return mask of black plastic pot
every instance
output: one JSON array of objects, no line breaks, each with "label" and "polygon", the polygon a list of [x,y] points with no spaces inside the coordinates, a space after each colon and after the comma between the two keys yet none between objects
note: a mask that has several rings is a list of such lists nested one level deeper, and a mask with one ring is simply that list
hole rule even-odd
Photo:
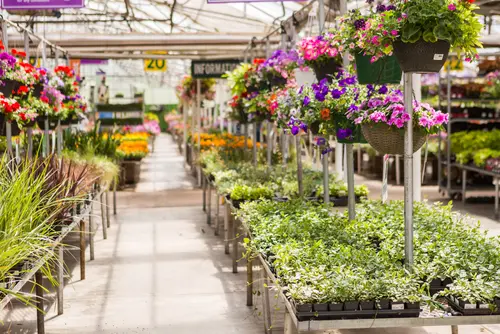
[{"label": "black plastic pot", "polygon": [[477,308],[477,304],[473,303],[471,303],[468,301],[467,301],[457,298],[458,304],[462,309],[469,309],[469,307],[466,308],[466,305],[476,305],[476,309]]},{"label": "black plastic pot", "polygon": [[375,302],[373,301],[361,301],[360,304],[360,310],[374,310],[375,308]]},{"label": "black plastic pot", "polygon": [[313,135],[317,135],[319,134],[320,126],[321,123],[319,121],[315,121],[309,125],[309,128],[311,132]]},{"label": "black plastic pot", "polygon": [[319,63],[315,63],[311,65],[315,73],[317,80],[320,81],[326,78],[328,82],[332,82],[332,76],[336,75],[339,71],[341,69],[341,65],[337,63],[336,59],[334,58],[329,58],[327,61]]},{"label": "black plastic pot", "polygon": [[297,312],[312,312],[313,308],[313,305],[311,304],[305,304],[297,305],[296,303],[296,308]]},{"label": "black plastic pot", "polygon": [[13,91],[15,91],[22,85],[18,82],[10,79],[6,79],[2,81],[3,83],[4,84],[0,84],[0,92],[6,97],[10,97],[13,95]]},{"label": "black plastic pot", "polygon": [[[41,130],[45,130],[45,119],[48,117],[46,116],[38,116],[36,120],[36,121],[38,125]],[[54,130],[57,126],[57,121],[58,120],[49,118],[49,123],[48,121],[49,129],[50,130]]]},{"label": "black plastic pot", "polygon": [[387,310],[390,309],[390,300],[388,299],[383,299],[379,301],[378,300],[376,307],[377,305],[377,309],[383,310]]},{"label": "black plastic pot", "polygon": [[442,282],[442,286],[445,287],[448,285],[453,283],[453,280],[450,278],[445,278]]},{"label": "black plastic pot", "polygon": [[394,49],[394,53],[398,60],[402,70],[406,73],[431,73],[440,71],[447,59],[450,48],[450,43],[443,40],[439,40],[434,43],[425,42],[424,40],[420,40],[415,43],[404,43],[401,41],[395,41],[393,45]]},{"label": "black plastic pot", "polygon": [[241,203],[245,202],[242,200],[232,200],[232,203],[235,208],[239,209],[241,204]]},{"label": "black plastic pot", "polygon": [[329,304],[328,305],[329,311],[342,311],[344,306],[344,304],[342,303],[331,303]]},{"label": "black plastic pot", "polygon": [[314,311],[317,312],[324,312],[328,311],[328,304],[322,303],[320,304],[314,304],[313,307]]},{"label": "black plastic pot", "polygon": [[438,278],[436,278],[431,280],[430,285],[432,287],[441,287],[442,285],[442,280]]},{"label": "black plastic pot", "polygon": [[420,303],[418,302],[414,302],[410,303],[405,303],[405,309],[420,309]]},{"label": "black plastic pot", "polygon": [[347,311],[354,311],[358,310],[359,304],[359,302],[357,301],[347,301],[349,302],[344,302],[344,310]]},{"label": "black plastic pot", "polygon": [[[0,114],[0,135],[2,136],[6,136],[6,126],[8,121],[7,120],[5,117],[5,114],[1,113]],[[10,122],[11,126],[11,132],[12,136],[17,136],[20,134],[21,130],[18,125],[17,122],[13,121],[14,122]]]},{"label": "black plastic pot", "polygon": [[33,87],[32,94],[34,97],[39,98],[41,97],[42,92],[44,88],[43,84],[35,84]]},{"label": "black plastic pot", "polygon": [[269,79],[269,84],[271,89],[274,87],[283,87],[286,85],[287,81],[287,79],[286,79],[281,76],[275,75],[277,76],[271,76]]}]

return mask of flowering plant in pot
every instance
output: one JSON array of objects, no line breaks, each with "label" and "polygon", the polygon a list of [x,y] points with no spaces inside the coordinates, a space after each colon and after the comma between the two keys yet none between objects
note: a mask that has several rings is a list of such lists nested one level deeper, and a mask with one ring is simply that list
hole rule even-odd
[{"label": "flowering plant in pot", "polygon": [[331,81],[331,76],[337,73],[342,64],[341,53],[343,51],[344,47],[338,43],[338,39],[331,38],[332,34],[330,32],[314,37],[307,37],[301,40],[298,44],[298,53],[301,59],[300,62],[312,68],[314,71],[319,82],[320,81],[326,78]]},{"label": "flowering plant in pot", "polygon": [[35,117],[32,112],[22,107],[20,103],[14,99],[0,96],[0,134],[4,135],[6,133],[5,126],[6,122],[11,123],[11,129],[14,136],[19,134],[21,129],[30,119]]},{"label": "flowering plant in pot", "polygon": [[[56,125],[58,119],[63,119],[67,116],[65,114],[66,110],[62,108],[62,104],[65,97],[57,88],[49,85],[45,86],[40,98],[40,101],[44,103],[43,105],[38,105],[39,108],[37,122],[40,129],[45,129],[45,119],[49,118],[49,128],[54,129]],[[48,108],[44,105],[47,104]]]},{"label": "flowering plant in pot", "polygon": [[[353,10],[339,19],[338,30],[332,31],[331,38],[335,39],[349,51],[349,61],[356,60],[357,77],[360,84],[383,84],[392,83],[399,84],[401,80],[402,72],[397,60],[390,49],[390,45],[384,44],[388,49],[378,49],[373,47],[381,44],[381,39],[387,36],[398,36],[397,21],[392,19],[395,14],[396,5],[391,5],[387,6],[379,4],[376,9],[372,7],[371,11],[363,15],[360,10]],[[384,30],[380,29],[384,26]]]},{"label": "flowering plant in pot", "polygon": [[276,50],[272,55],[261,64],[259,66],[259,70],[262,74],[265,81],[266,80],[268,84],[270,89],[277,86],[280,87],[285,86],[290,79],[293,79],[294,70],[298,65],[299,58],[296,50],[292,50],[288,52],[281,50]]},{"label": "flowering plant in pot", "polygon": [[413,0],[394,3],[387,12],[387,6],[381,7],[379,13],[374,17],[374,21],[370,24],[363,47],[366,52],[380,58],[393,52],[397,58],[404,72],[415,72],[419,73],[434,72],[439,72],[447,58],[450,47],[458,53],[465,53],[466,59],[470,60],[477,56],[476,48],[482,46],[479,40],[482,25],[479,21],[476,12],[479,7],[473,4],[474,0]]},{"label": "flowering plant in pot", "polygon": [[[368,98],[358,109],[350,109],[346,116],[357,124],[361,124],[363,135],[373,148],[384,154],[396,154],[400,155],[404,154],[404,127],[408,125],[410,118],[409,114],[405,112],[405,110],[402,91],[395,89],[389,89],[385,86],[380,87],[377,92],[373,86],[369,85],[367,94]],[[426,103],[423,103],[413,100],[413,148],[415,152],[424,144],[428,135],[438,133],[448,120],[448,115],[436,110]]]},{"label": "flowering plant in pot", "polygon": [[12,56],[6,52],[2,52],[0,55],[0,79],[1,81],[0,90],[5,96],[10,97],[13,90],[17,87],[17,82],[11,79],[12,75],[16,67],[16,62],[17,62],[16,58]]}]

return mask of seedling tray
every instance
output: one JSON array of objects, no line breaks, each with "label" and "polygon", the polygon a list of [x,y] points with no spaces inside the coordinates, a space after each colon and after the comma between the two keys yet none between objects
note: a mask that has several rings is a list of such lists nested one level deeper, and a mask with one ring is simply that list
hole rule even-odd
[{"label": "seedling tray", "polygon": [[488,304],[483,304],[475,303],[477,304],[464,303],[453,297],[447,297],[446,298],[450,306],[456,311],[460,313],[464,316],[492,315],[500,315],[500,311],[498,310],[494,312],[488,306]]}]

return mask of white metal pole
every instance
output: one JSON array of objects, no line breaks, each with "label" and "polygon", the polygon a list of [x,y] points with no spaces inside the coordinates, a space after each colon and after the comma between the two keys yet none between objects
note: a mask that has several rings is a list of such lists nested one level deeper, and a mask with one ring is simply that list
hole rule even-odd
[{"label": "white metal pole", "polygon": [[409,117],[408,125],[405,127],[404,146],[404,205],[405,249],[405,266],[410,270],[413,263],[413,125],[412,83],[412,73],[404,73],[404,94],[405,110]]},{"label": "white metal pole", "polygon": [[[422,192],[421,188],[422,180],[421,174],[422,168],[422,150],[420,149],[414,153],[413,160],[413,201],[422,201]],[[421,101],[421,74],[413,74],[413,93],[417,101]]]},{"label": "white metal pole", "polygon": [[183,121],[184,125],[183,130],[183,150],[186,161],[187,161],[187,142],[188,134],[187,130],[188,122],[188,103],[184,102],[183,103]]},{"label": "white metal pole", "polygon": [[[32,126],[28,127],[26,131],[27,139],[27,156],[30,160],[32,158],[33,146],[33,131]],[[25,30],[23,35],[24,39],[24,47],[26,55],[25,61],[29,63],[30,55],[29,39],[29,35],[27,31]]]},{"label": "white metal pole", "polygon": [[[197,144],[198,152],[198,156],[201,152],[201,95],[201,81],[200,79],[196,79],[196,106],[195,108],[197,116],[197,128],[198,140]],[[201,169],[199,166],[197,176],[198,180],[198,184],[200,187],[202,183],[201,178]]]}]

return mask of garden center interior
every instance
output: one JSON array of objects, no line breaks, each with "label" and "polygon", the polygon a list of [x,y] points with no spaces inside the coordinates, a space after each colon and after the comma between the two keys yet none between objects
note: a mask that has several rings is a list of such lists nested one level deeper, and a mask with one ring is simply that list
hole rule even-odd
[{"label": "garden center interior", "polygon": [[167,0],[0,0],[0,152],[0,333],[81,334],[101,333],[232,334],[460,334],[500,333],[500,0],[289,0]]}]

